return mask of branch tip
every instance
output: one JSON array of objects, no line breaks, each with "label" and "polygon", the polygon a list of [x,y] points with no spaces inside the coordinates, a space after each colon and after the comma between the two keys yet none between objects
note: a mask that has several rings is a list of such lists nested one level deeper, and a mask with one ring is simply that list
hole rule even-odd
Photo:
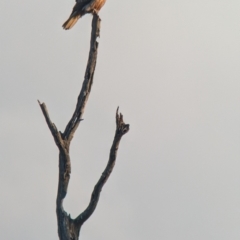
[{"label": "branch tip", "polygon": [[129,124],[125,124],[124,122],[122,113],[118,113],[119,108],[118,106],[116,113],[116,123],[117,127],[116,125],[117,129],[116,130],[118,134],[123,135],[129,131],[130,126]]}]

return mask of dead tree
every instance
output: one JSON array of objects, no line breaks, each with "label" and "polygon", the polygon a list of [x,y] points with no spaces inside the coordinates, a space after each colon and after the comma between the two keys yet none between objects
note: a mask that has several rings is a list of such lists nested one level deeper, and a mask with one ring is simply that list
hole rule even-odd
[{"label": "dead tree", "polygon": [[82,88],[78,97],[76,108],[63,133],[57,129],[56,125],[50,119],[45,103],[39,103],[48,126],[59,150],[59,176],[58,189],[56,203],[56,208],[59,240],[75,240],[79,239],[80,230],[85,221],[92,215],[97,205],[103,185],[104,185],[111,173],[115,164],[118,149],[122,136],[129,131],[129,125],[124,123],[122,113],[119,114],[117,108],[116,117],[116,130],[107,165],[96,185],[93,190],[90,201],[86,209],[73,220],[63,207],[63,201],[66,196],[71,172],[71,165],[69,153],[69,149],[71,141],[82,119],[84,111],[92,86],[97,57],[98,44],[97,39],[100,34],[100,18],[94,13],[92,21],[92,27],[89,56]]}]

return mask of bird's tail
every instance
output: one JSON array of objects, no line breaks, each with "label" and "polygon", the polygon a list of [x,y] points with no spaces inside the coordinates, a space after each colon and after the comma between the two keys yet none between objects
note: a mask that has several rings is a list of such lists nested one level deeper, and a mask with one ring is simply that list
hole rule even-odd
[{"label": "bird's tail", "polygon": [[73,27],[80,17],[80,15],[78,15],[72,14],[69,18],[62,26],[65,30],[71,29]]}]

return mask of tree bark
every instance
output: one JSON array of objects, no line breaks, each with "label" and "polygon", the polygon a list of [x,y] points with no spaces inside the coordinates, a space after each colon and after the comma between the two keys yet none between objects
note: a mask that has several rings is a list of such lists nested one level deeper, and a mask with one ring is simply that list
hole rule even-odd
[{"label": "tree bark", "polygon": [[83,212],[79,214],[77,218],[73,219],[70,216],[63,208],[63,201],[66,196],[71,172],[71,163],[69,153],[69,149],[73,136],[79,125],[91,90],[97,58],[98,44],[97,39],[100,34],[100,19],[97,14],[93,14],[91,38],[89,56],[84,79],[80,93],[77,102],[75,110],[63,133],[59,131],[55,125],[51,120],[45,103],[41,103],[38,101],[48,126],[50,131],[59,150],[59,174],[58,189],[56,203],[56,208],[59,240],[75,240],[79,239],[80,229],[83,224],[93,213],[97,205],[102,188],[110,175],[115,164],[118,149],[122,136],[129,131],[129,125],[124,123],[123,119],[123,115],[118,113],[118,107],[116,114],[116,130],[107,165],[99,180],[95,186],[88,206]]}]

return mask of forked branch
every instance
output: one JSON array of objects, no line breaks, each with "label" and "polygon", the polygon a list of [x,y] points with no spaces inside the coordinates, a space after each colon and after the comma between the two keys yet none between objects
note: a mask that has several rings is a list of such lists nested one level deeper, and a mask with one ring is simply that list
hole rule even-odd
[{"label": "forked branch", "polygon": [[88,207],[76,219],[72,219],[64,210],[63,205],[63,201],[67,193],[71,170],[71,163],[69,153],[70,144],[74,134],[81,120],[91,89],[93,82],[94,73],[96,65],[98,45],[97,39],[100,33],[100,18],[94,13],[92,23],[92,31],[91,36],[89,56],[84,79],[80,93],[77,102],[75,110],[63,133],[60,132],[50,118],[45,103],[41,103],[38,101],[48,126],[59,149],[59,175],[58,190],[56,204],[56,209],[58,224],[58,234],[60,240],[78,240],[80,231],[82,225],[92,214],[96,208],[103,185],[104,185],[111,173],[115,164],[118,149],[120,141],[123,135],[129,131],[129,125],[124,123],[122,113],[118,114],[118,108],[116,114],[116,130],[114,140],[110,152],[109,160],[107,165],[99,180],[95,186]]}]

